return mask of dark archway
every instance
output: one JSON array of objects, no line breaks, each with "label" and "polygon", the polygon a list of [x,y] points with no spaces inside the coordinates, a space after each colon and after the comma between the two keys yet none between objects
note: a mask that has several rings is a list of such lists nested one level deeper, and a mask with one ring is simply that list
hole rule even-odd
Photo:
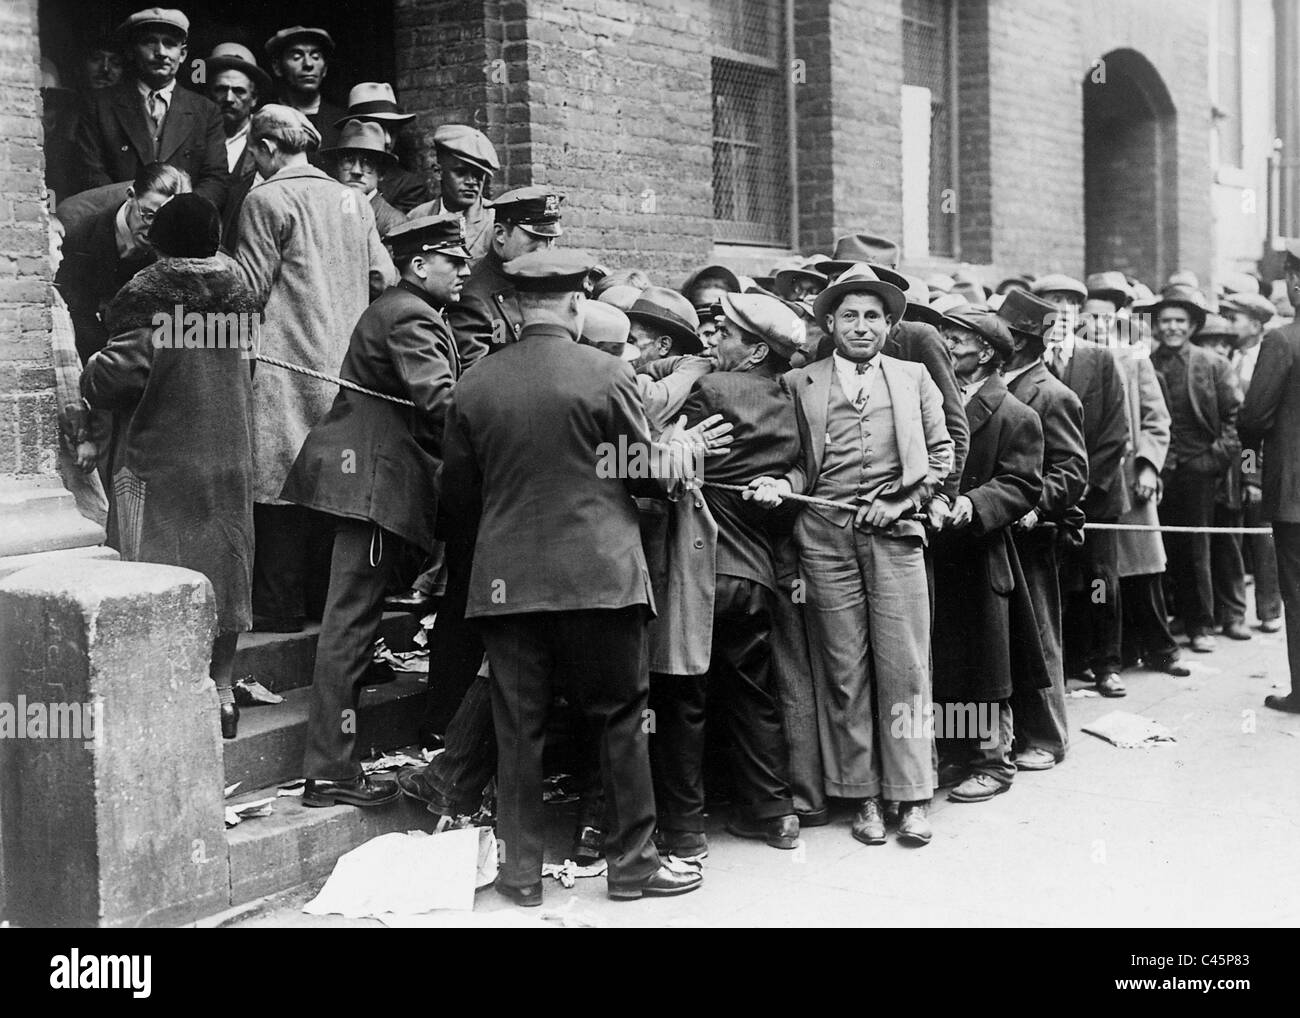
[{"label": "dark archway", "polygon": [[1177,268],[1178,236],[1177,201],[1178,188],[1176,111],[1162,77],[1140,52],[1121,48],[1098,59],[1089,70],[1083,82],[1084,189],[1087,272],[1116,269],[1138,277],[1156,289]]}]

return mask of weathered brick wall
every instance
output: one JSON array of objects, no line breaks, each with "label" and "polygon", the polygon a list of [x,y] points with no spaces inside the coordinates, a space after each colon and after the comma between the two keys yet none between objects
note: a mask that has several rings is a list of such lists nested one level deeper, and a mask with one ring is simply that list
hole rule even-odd
[{"label": "weathered brick wall", "polygon": [[44,179],[38,69],[39,51],[36,34],[36,0],[8,0],[0,6],[0,475],[53,473],[56,444],[54,393],[49,340],[50,319],[49,302],[48,217],[43,203]]}]

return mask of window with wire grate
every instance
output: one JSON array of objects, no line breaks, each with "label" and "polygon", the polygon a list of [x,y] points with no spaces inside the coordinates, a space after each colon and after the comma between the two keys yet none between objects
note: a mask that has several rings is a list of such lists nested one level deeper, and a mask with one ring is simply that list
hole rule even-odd
[{"label": "window with wire grate", "polygon": [[788,0],[711,0],[712,57],[714,238],[719,242],[787,246],[791,243],[791,133],[786,29]]},{"label": "window with wire grate", "polygon": [[956,101],[953,42],[955,13],[953,0],[903,0],[903,62],[904,84],[928,89],[930,93],[930,128],[928,206],[929,254],[950,257],[957,254],[955,201],[957,170],[954,141],[955,137]]}]

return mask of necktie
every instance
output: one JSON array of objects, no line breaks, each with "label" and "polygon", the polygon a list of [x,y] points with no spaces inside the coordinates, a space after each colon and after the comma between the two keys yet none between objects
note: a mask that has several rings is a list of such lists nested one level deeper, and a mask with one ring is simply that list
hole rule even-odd
[{"label": "necktie", "polygon": [[862,376],[867,375],[871,365],[869,361],[855,364],[855,369],[856,373],[859,377],[859,384],[857,393],[852,401],[854,406],[861,412],[865,407],[867,400],[867,379]]},{"label": "necktie", "polygon": [[1064,360],[1062,347],[1058,344],[1052,344],[1048,350],[1048,365],[1049,369],[1053,375],[1059,378],[1062,372]]},{"label": "necktie", "polygon": [[147,98],[147,111],[152,126],[151,135],[156,148],[167,109],[166,102],[161,93],[157,91],[150,91]]}]

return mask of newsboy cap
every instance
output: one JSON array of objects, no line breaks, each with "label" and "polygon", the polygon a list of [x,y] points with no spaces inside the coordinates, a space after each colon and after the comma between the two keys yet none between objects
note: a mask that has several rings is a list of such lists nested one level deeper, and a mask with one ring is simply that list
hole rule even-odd
[{"label": "newsboy cap", "polygon": [[476,167],[490,176],[501,168],[495,149],[484,133],[470,126],[461,124],[445,124],[439,126],[434,133],[433,139],[436,149],[441,149]]},{"label": "newsboy cap", "polygon": [[954,310],[945,316],[947,321],[952,324],[975,333],[998,353],[1004,359],[1008,359],[1014,354],[1014,341],[1007,324],[994,312],[968,307]]},{"label": "newsboy cap", "polygon": [[122,38],[126,38],[134,34],[136,30],[149,26],[168,28],[179,33],[182,39],[187,39],[190,25],[188,17],[180,10],[152,7],[132,13],[118,25],[117,35]]},{"label": "newsboy cap", "polygon": [[431,252],[441,253],[449,257],[468,260],[472,255],[464,245],[464,222],[461,216],[453,213],[433,216],[425,216],[410,220],[392,229],[385,238],[395,259]]},{"label": "newsboy cap", "polygon": [[335,44],[329,33],[321,28],[298,25],[280,30],[267,40],[264,46],[265,51],[272,60],[277,59],[281,51],[292,41],[299,38],[310,38],[318,45],[331,52],[335,49]]},{"label": "newsboy cap", "polygon": [[543,293],[590,293],[590,274],[597,261],[589,252],[579,249],[540,249],[520,256],[505,263],[502,270],[519,291]]},{"label": "newsboy cap", "polygon": [[768,344],[769,348],[788,361],[799,348],[805,334],[804,326],[798,316],[782,301],[774,297],[756,293],[738,294],[722,294],[719,302],[723,315],[747,333]]},{"label": "newsboy cap", "polygon": [[1221,309],[1250,316],[1260,322],[1267,323],[1276,315],[1276,308],[1270,300],[1258,293],[1234,293],[1220,301]]},{"label": "newsboy cap", "polygon": [[[509,225],[515,225],[536,236],[557,238],[562,235],[560,206],[565,201],[565,196],[545,186],[533,185],[509,191],[488,203],[494,211],[497,222]],[[594,260],[589,268],[595,265]]]}]

